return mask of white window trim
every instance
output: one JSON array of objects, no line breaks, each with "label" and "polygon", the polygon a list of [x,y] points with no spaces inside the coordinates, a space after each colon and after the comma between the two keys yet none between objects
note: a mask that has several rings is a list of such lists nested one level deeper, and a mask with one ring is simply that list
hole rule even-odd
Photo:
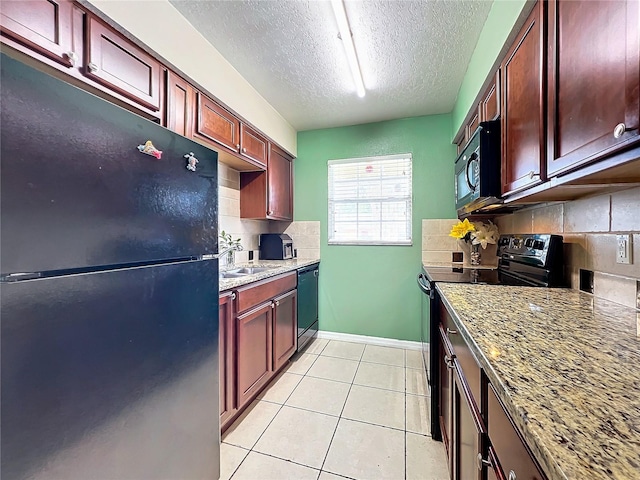
[{"label": "white window trim", "polygon": [[332,230],[334,222],[332,218],[332,207],[334,203],[331,197],[331,179],[330,175],[327,176],[328,180],[328,245],[369,245],[392,246],[413,246],[412,237],[413,209],[413,164],[412,153],[362,157],[344,159],[328,160],[328,170],[333,165],[360,163],[364,163],[372,161],[399,160],[408,159],[411,166],[411,172],[409,181],[410,193],[408,198],[410,209],[407,228],[409,236],[408,240],[400,241],[388,241],[340,240],[332,239]]}]

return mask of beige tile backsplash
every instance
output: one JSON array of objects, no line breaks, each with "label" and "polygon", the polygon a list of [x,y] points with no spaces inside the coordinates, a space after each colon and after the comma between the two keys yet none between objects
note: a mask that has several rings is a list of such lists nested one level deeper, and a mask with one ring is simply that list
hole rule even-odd
[{"label": "beige tile backsplash", "polygon": [[297,252],[297,258],[306,259],[311,259],[320,258],[320,221],[295,221],[290,223],[278,222],[273,222],[270,227],[270,233],[287,233],[292,239],[294,247]]},{"label": "beige tile backsplash", "polygon": [[[501,233],[551,233],[563,235],[565,246],[566,277],[572,288],[579,288],[579,269],[586,269],[594,271],[594,295],[630,306],[636,306],[640,276],[640,187],[615,193],[590,197],[569,202],[538,205],[495,218]],[[617,233],[629,233],[632,238],[632,264],[616,264],[616,237]]]},{"label": "beige tile backsplash", "polygon": [[[451,265],[453,252],[463,252],[464,264],[468,264],[470,247],[463,242],[449,236],[452,226],[459,221],[456,219],[422,219],[422,263],[428,265]],[[482,260],[482,264],[487,266],[492,265],[497,265],[496,249],[496,245],[488,245],[487,249],[481,249]]]}]

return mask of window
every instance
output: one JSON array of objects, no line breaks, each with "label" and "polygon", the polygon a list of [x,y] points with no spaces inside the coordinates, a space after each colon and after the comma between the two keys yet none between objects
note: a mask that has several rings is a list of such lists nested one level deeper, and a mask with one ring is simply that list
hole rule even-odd
[{"label": "window", "polygon": [[328,172],[329,244],[386,245],[412,245],[412,154],[383,156],[328,161]]}]

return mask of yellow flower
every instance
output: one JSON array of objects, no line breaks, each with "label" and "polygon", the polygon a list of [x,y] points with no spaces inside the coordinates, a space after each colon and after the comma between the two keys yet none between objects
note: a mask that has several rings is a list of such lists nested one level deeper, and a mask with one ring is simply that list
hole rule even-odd
[{"label": "yellow flower", "polygon": [[476,229],[473,223],[469,222],[469,220],[465,218],[464,221],[459,221],[456,225],[452,226],[451,233],[450,231],[449,236],[459,239],[464,238],[467,234],[476,230]]}]

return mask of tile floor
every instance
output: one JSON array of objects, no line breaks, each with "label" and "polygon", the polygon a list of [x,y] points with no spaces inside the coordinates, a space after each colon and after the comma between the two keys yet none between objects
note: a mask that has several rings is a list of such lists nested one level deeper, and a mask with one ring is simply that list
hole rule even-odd
[{"label": "tile floor", "polygon": [[346,478],[361,480],[447,480],[448,474],[443,444],[432,440],[429,435],[429,396],[420,352],[416,351],[345,342],[316,339],[303,353],[296,355],[282,374],[253,403],[224,435],[221,450],[221,480],[338,480]]}]

